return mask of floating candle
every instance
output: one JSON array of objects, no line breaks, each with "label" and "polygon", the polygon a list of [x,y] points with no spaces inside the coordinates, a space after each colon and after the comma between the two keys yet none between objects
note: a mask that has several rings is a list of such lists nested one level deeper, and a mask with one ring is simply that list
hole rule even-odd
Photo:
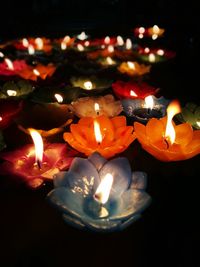
[{"label": "floating candle", "polygon": [[168,107],[167,112],[167,116],[159,120],[154,118],[150,119],[146,126],[143,125],[137,122],[134,123],[134,127],[137,138],[141,144],[144,149],[156,158],[162,161],[174,161],[185,160],[191,158],[200,153],[200,130],[193,131],[191,126],[187,123],[176,125],[172,123],[172,119],[174,115],[180,112],[180,108],[178,104],[174,100]]},{"label": "floating candle", "polygon": [[[104,157],[109,158],[117,154],[122,152],[127,149],[130,144],[135,140],[135,135],[133,132],[133,127],[126,125],[126,117],[122,116],[118,116],[110,119],[105,116],[99,116],[95,118],[90,117],[86,117],[79,120],[78,124],[70,124],[70,132],[64,133],[63,137],[65,141],[69,143],[72,147],[88,156],[94,152],[97,151],[103,155]],[[99,131],[95,131],[99,126],[100,132],[101,137],[102,135],[102,142],[99,142],[99,139],[97,137]]]},{"label": "floating candle", "polygon": [[118,68],[119,72],[123,73],[124,74],[128,74],[130,76],[140,76],[150,72],[150,70],[151,66],[147,66],[142,64],[137,63],[139,62],[135,62],[127,61],[129,62],[125,62],[121,63],[121,64]]},{"label": "floating candle", "polygon": [[81,228],[88,228],[97,231],[105,231],[122,230],[140,217],[141,212],[148,206],[151,200],[150,196],[145,191],[147,178],[145,173],[139,172],[131,172],[130,164],[126,158],[118,158],[108,161],[99,154],[94,152],[88,159],[76,158],[74,159],[68,172],[61,172],[54,176],[54,183],[55,189],[48,194],[48,200],[63,212],[63,217],[66,222],[71,224],[76,227]]}]

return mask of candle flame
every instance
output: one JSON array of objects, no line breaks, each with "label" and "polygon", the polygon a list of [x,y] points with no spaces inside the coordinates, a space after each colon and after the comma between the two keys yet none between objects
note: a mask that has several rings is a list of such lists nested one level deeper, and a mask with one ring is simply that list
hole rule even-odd
[{"label": "candle flame", "polygon": [[35,161],[37,164],[39,168],[41,168],[41,164],[43,159],[43,149],[44,151],[43,145],[43,141],[41,136],[39,132],[34,129],[30,129],[32,128],[28,129],[31,136],[32,137],[35,149]]},{"label": "candle flame", "polygon": [[91,90],[93,86],[91,81],[86,81],[86,83],[85,81],[83,85],[86,90]]},{"label": "candle flame", "polygon": [[130,96],[132,96],[137,97],[138,95],[132,90],[130,90]]},{"label": "candle flame", "polygon": [[160,49],[158,51],[157,49],[157,53],[159,56],[163,56],[164,54],[164,50]]},{"label": "candle flame", "polygon": [[149,96],[145,97],[145,107],[152,110],[153,108],[154,103],[153,98],[150,94]]},{"label": "candle flame", "polygon": [[79,51],[84,51],[84,46],[80,44],[79,45],[78,43],[77,48]]},{"label": "candle flame", "polygon": [[3,119],[0,115],[0,121],[4,120]]},{"label": "candle flame", "polygon": [[14,66],[11,60],[7,58],[4,59],[4,60],[9,70],[14,70]]},{"label": "candle flame", "polygon": [[77,36],[78,39],[83,41],[84,40],[88,38],[88,37],[84,31],[82,32],[78,35]]},{"label": "candle flame", "polygon": [[71,39],[70,36],[66,35],[68,36],[66,36],[63,38],[63,42],[67,44],[70,40]]},{"label": "candle flame", "polygon": [[141,40],[144,36],[143,34],[139,34],[138,36]]},{"label": "candle flame", "polygon": [[144,27],[140,27],[138,30],[138,31],[140,34],[144,34],[145,30],[145,28]]},{"label": "candle flame", "polygon": [[152,40],[156,40],[158,37],[158,35],[157,34],[153,34],[152,36]]},{"label": "candle flame", "polygon": [[3,58],[4,56],[4,55],[1,51],[0,53],[0,57]]},{"label": "candle flame", "polygon": [[149,56],[149,61],[151,62],[155,62],[156,58],[154,54],[152,53],[150,53]]},{"label": "candle flame", "polygon": [[54,96],[56,99],[58,103],[62,103],[63,101],[63,97],[59,94],[56,93]]},{"label": "candle flame", "polygon": [[197,121],[196,123],[199,128],[200,126],[200,121]]},{"label": "candle flame", "polygon": [[67,46],[66,42],[62,41],[61,44],[61,50],[66,50]]},{"label": "candle flame", "polygon": [[108,45],[110,42],[110,37],[108,36],[106,36],[104,40],[104,43]]},{"label": "candle flame", "polygon": [[29,44],[29,41],[25,38],[23,38],[22,41],[23,46],[27,48]]},{"label": "candle flame", "polygon": [[98,103],[95,103],[94,106],[94,108],[97,114],[99,113],[100,107]]},{"label": "candle flame", "polygon": [[89,41],[85,41],[84,44],[87,48],[90,44],[90,42]]},{"label": "candle flame", "polygon": [[112,58],[111,57],[107,57],[106,60],[109,65],[115,64],[114,63],[114,62]]},{"label": "candle flame", "polygon": [[114,51],[114,47],[111,45],[108,46],[108,51],[109,53],[113,53]]},{"label": "candle flame", "polygon": [[127,38],[129,39],[126,39],[126,49],[128,50],[132,49],[132,43],[131,39]]},{"label": "candle flame", "polygon": [[29,55],[34,55],[35,54],[35,50],[33,46],[34,45],[29,44],[28,47],[28,51]]},{"label": "candle flame", "polygon": [[135,66],[134,62],[128,61],[127,64],[129,68],[134,70],[135,68]]},{"label": "candle flame", "polygon": [[124,41],[122,37],[121,36],[117,36],[117,42],[118,46],[123,46],[124,45]]},{"label": "candle flame", "polygon": [[35,43],[37,47],[38,50],[42,50],[43,48],[43,40],[42,39],[38,37],[38,38],[35,39]]},{"label": "candle flame", "polygon": [[18,93],[14,90],[7,90],[8,97],[9,96],[16,96],[17,94]]},{"label": "candle flame", "polygon": [[176,136],[175,130],[172,123],[172,120],[175,115],[181,112],[181,110],[180,105],[178,101],[175,100],[171,102],[167,109],[167,122],[166,127],[165,134],[164,136],[166,141],[170,143],[172,145],[174,143]]},{"label": "candle flame", "polygon": [[101,181],[95,193],[94,198],[99,202],[102,204],[104,204],[108,201],[109,197],[113,182],[113,176],[109,173],[107,173],[103,179]]},{"label": "candle flame", "polygon": [[160,30],[160,28],[156,25],[154,25],[152,29],[154,34],[157,34],[155,35],[159,34]]},{"label": "candle flame", "polygon": [[36,76],[40,76],[40,72],[36,69],[33,69],[33,72]]},{"label": "candle flame", "polygon": [[150,50],[147,46],[144,50],[145,53],[149,53],[150,51]]},{"label": "candle flame", "polygon": [[99,123],[95,120],[94,121],[94,132],[96,141],[100,144],[102,141],[102,136]]}]

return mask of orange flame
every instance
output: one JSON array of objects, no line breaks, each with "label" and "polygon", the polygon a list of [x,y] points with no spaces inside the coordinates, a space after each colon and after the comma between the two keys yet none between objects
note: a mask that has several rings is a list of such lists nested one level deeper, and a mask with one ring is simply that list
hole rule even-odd
[{"label": "orange flame", "polygon": [[40,169],[41,167],[41,166],[43,158],[43,149],[44,151],[43,145],[43,141],[41,136],[39,132],[34,129],[31,129],[30,127],[29,132],[30,134],[33,140],[33,141],[35,148],[35,161]]},{"label": "orange flame", "polygon": [[94,198],[99,202],[102,204],[104,204],[108,201],[109,197],[113,182],[113,176],[109,173],[107,173],[103,179],[101,181],[95,193]]},{"label": "orange flame", "polygon": [[102,141],[102,136],[99,123],[95,120],[94,121],[94,130],[95,138],[99,145]]}]

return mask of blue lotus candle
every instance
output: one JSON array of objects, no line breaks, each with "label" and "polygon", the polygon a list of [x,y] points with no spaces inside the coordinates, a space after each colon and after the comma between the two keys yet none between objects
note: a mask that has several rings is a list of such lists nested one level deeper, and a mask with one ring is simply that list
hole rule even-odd
[{"label": "blue lotus candle", "polygon": [[82,228],[86,228],[97,231],[107,231],[122,230],[140,217],[141,212],[149,205],[151,197],[145,192],[146,184],[146,174],[142,172],[131,172],[131,168],[127,159],[122,157],[113,159],[108,161],[98,153],[96,152],[86,159],[78,157],[74,159],[68,172],[60,172],[54,176],[54,183],[55,189],[50,192],[47,197],[50,202],[62,211],[64,220],[75,227]]}]

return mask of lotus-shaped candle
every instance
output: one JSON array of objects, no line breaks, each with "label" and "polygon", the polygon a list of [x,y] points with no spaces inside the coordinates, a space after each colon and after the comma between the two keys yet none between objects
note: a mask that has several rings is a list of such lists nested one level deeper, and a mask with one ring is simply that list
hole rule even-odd
[{"label": "lotus-shaped candle", "polygon": [[123,108],[123,109],[127,116],[132,118],[136,121],[146,124],[150,118],[161,118],[165,116],[166,114],[166,110],[169,103],[169,100],[168,100],[163,97],[157,98],[154,96],[148,95],[150,96],[145,97],[145,99],[124,99],[121,101]]},{"label": "lotus-shaped candle", "polygon": [[96,118],[89,117],[81,118],[77,124],[70,124],[70,129],[71,133],[67,132],[63,135],[65,141],[70,144],[73,148],[82,153],[88,156],[96,151],[106,158],[112,157],[116,154],[120,153],[126,150],[130,144],[134,141],[136,137],[133,131],[133,127],[126,125],[126,116],[118,116],[110,119],[105,116],[100,116]]},{"label": "lotus-shaped candle", "polygon": [[191,158],[200,153],[200,130],[193,131],[191,126],[187,123],[176,125],[172,123],[172,119],[174,115],[180,113],[180,108],[176,102],[171,102],[167,109],[167,116],[159,120],[154,118],[150,119],[146,126],[143,125],[137,122],[134,123],[134,127],[137,138],[141,144],[144,149],[152,155],[159,160],[164,161],[176,161],[185,160]]},{"label": "lotus-shaped candle", "polygon": [[34,141],[35,146],[31,145],[27,145],[15,151],[2,153],[0,156],[2,159],[7,160],[0,165],[1,174],[10,175],[14,176],[19,177],[25,181],[30,187],[35,188],[39,187],[45,180],[53,180],[53,175],[62,170],[66,170],[70,166],[73,156],[77,155],[75,151],[67,150],[66,144],[57,143],[45,144],[43,151],[43,142],[41,137],[39,133],[32,129],[31,134]]},{"label": "lotus-shaped candle", "polygon": [[0,75],[5,76],[13,76],[17,75],[28,68],[28,66],[25,61],[26,60],[16,60],[12,61],[8,58],[5,58],[3,62],[0,63]]},{"label": "lotus-shaped candle", "polygon": [[9,81],[5,83],[4,84],[0,90],[0,99],[4,99],[11,98],[15,99],[20,98],[24,98],[29,94],[34,91],[35,87],[31,85],[28,81],[21,80],[16,82],[12,81]]},{"label": "lotus-shaped candle", "polygon": [[177,119],[182,122],[186,122],[193,126],[193,128],[198,129],[200,129],[200,106],[197,105],[193,103],[187,103],[183,109],[182,107],[181,113],[176,116]]},{"label": "lotus-shaped candle", "polygon": [[117,97],[121,99],[127,98],[130,99],[138,99],[136,98],[143,99],[150,95],[155,95],[158,91],[160,89],[157,89],[143,82],[138,83],[133,81],[127,81],[129,82],[121,81],[120,80],[115,82],[112,85],[113,90]]},{"label": "lotus-shaped candle", "polygon": [[85,117],[96,117],[100,115],[104,115],[109,117],[113,117],[118,115],[121,113],[122,109],[121,103],[120,101],[116,101],[112,95],[105,95],[107,96],[93,97],[86,97],[80,98],[75,101],[71,103],[71,109],[75,114],[77,116],[80,118]]},{"label": "lotus-shaped candle", "polygon": [[139,218],[142,211],[149,205],[151,198],[145,191],[146,185],[146,174],[142,172],[132,172],[128,160],[125,158],[116,158],[110,161],[108,161],[99,154],[94,152],[88,159],[76,158],[74,159],[68,172],[61,172],[54,176],[54,183],[55,189],[48,194],[48,200],[54,205],[62,211],[64,220],[75,227],[97,231],[111,231],[122,230]]},{"label": "lotus-shaped candle", "polygon": [[150,70],[151,66],[147,66],[143,64],[139,64],[138,62],[126,61],[128,62],[122,62],[120,66],[118,67],[118,71],[121,73],[126,74],[130,76],[141,76],[145,74],[150,72]]},{"label": "lotus-shaped candle", "polygon": [[138,58],[143,61],[149,63],[156,63],[161,62],[174,58],[176,54],[175,53],[175,52],[164,49],[159,49],[161,48],[155,49],[151,49],[147,47],[143,48],[139,48],[138,54]]}]

